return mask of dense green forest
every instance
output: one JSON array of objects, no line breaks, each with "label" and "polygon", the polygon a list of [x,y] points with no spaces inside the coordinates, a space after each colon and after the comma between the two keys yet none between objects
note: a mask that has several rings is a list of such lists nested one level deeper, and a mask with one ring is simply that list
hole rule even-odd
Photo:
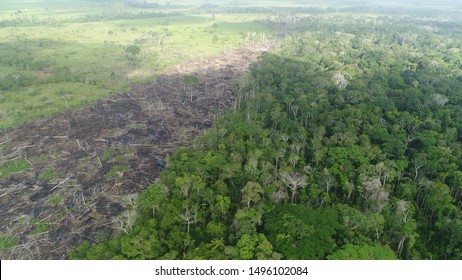
[{"label": "dense green forest", "polygon": [[286,17],[269,17],[263,23],[286,34],[281,49],[263,55],[237,90],[235,107],[202,136],[169,157],[159,183],[152,185],[133,202],[119,218],[120,232],[95,244],[84,243],[70,254],[73,259],[103,259],[462,259],[462,228],[461,211],[462,189],[462,86],[462,29],[459,23],[402,17],[336,16]]}]

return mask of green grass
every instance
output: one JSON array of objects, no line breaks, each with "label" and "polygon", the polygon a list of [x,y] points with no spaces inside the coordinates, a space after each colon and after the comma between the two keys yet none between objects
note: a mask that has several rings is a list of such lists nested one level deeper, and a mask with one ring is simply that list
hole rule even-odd
[{"label": "green grass", "polygon": [[40,174],[40,179],[45,181],[49,181],[56,178],[62,177],[62,174],[58,174],[53,168],[48,168]]},{"label": "green grass", "polygon": [[105,161],[109,159],[112,155],[110,151],[109,150],[105,150],[103,155],[102,155],[100,159],[101,161]]},{"label": "green grass", "polygon": [[132,155],[126,154],[121,154],[123,155],[119,155],[115,157],[114,156],[114,161],[116,162],[120,162],[131,156]]},{"label": "green grass", "polygon": [[55,205],[62,204],[60,203],[64,202],[64,197],[60,195],[54,195],[50,197],[49,198],[47,201],[49,204]]},{"label": "green grass", "polygon": [[[92,103],[113,93],[128,91],[131,83],[152,81],[157,75],[174,66],[194,59],[217,54],[230,48],[241,46],[247,32],[268,32],[267,28],[254,21],[263,15],[219,14],[215,15],[198,13],[183,7],[162,6],[158,9],[147,9],[106,7],[96,1],[51,1],[23,2],[7,1],[0,4],[0,24],[5,20],[19,22],[17,26],[0,27],[0,125],[10,127],[34,119],[48,116],[58,112]],[[131,45],[137,45],[141,51],[136,63],[132,63],[124,50]]]},{"label": "green grass", "polygon": [[30,168],[31,167],[29,163],[25,160],[10,160],[0,165],[0,179],[2,179],[10,175],[11,174],[21,172],[26,170]]},{"label": "green grass", "polygon": [[0,237],[0,249],[9,249],[14,247],[17,243],[17,238],[12,236],[9,236],[1,234]]},{"label": "green grass", "polygon": [[30,233],[33,235],[48,232],[50,229],[50,223],[45,221],[40,221],[36,219],[31,219],[30,223],[35,226],[34,230]]},{"label": "green grass", "polygon": [[107,179],[111,179],[115,177],[118,172],[122,172],[128,170],[129,168],[129,166],[125,164],[121,164],[123,165],[117,165],[112,168],[111,169],[111,170],[107,172],[105,176]]}]

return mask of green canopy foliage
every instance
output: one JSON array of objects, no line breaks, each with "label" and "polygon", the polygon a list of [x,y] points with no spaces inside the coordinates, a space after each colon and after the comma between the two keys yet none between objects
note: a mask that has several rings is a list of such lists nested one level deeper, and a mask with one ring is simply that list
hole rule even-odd
[{"label": "green canopy foliage", "polygon": [[327,208],[311,209],[301,205],[285,205],[287,206],[278,207],[269,212],[265,217],[265,230],[268,231],[270,241],[274,244],[275,249],[283,253],[283,255],[289,259],[323,259],[329,254],[333,252],[336,246],[334,236],[341,226],[338,221],[338,214],[336,210]]},{"label": "green canopy foliage", "polygon": [[[236,94],[235,110],[229,112],[192,145],[181,150],[171,156],[159,183],[148,187],[139,199],[139,216],[130,234],[117,233],[109,243],[90,246],[86,242],[71,255],[75,258],[180,259],[416,259],[456,259],[461,257],[461,250],[462,114],[460,109],[462,70],[454,48],[462,49],[462,35],[455,25],[436,22],[425,22],[440,31],[436,32],[421,28],[421,23],[396,18],[366,19],[342,18],[338,21],[301,19],[278,53],[264,53]],[[267,24],[277,27],[279,23],[268,20]],[[441,41],[437,45],[431,37]]]}]

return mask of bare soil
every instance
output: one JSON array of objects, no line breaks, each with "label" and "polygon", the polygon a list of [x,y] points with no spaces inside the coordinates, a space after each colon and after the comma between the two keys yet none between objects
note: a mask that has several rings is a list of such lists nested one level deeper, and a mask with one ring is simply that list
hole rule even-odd
[{"label": "bare soil", "polygon": [[[81,109],[60,113],[50,118],[34,121],[9,130],[0,140],[0,165],[10,160],[27,160],[31,167],[22,172],[12,174],[0,180],[0,231],[2,236],[12,236],[18,241],[12,248],[0,250],[0,259],[67,259],[69,250],[86,240],[94,242],[111,235],[114,231],[113,218],[126,209],[128,200],[156,181],[162,168],[164,158],[211,126],[216,118],[233,105],[234,101],[233,93],[249,67],[254,63],[265,48],[257,49],[236,49],[215,57],[192,62],[172,69],[149,84],[134,85],[130,92],[118,94]],[[183,83],[185,75],[194,75],[200,80],[196,86],[189,86]]]}]

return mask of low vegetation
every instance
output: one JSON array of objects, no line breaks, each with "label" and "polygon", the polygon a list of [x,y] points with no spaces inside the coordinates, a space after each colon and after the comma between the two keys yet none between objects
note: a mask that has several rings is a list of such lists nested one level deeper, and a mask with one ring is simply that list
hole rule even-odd
[{"label": "low vegetation", "polygon": [[0,179],[4,178],[10,175],[11,174],[16,173],[27,170],[31,167],[29,163],[25,160],[8,160],[0,165]]},{"label": "low vegetation", "polygon": [[[16,4],[13,0],[1,4],[9,13],[0,14],[0,84],[0,125],[8,127],[20,124],[32,119],[50,116],[57,112],[92,104],[102,98],[112,94],[129,90],[129,84],[151,81],[160,74],[176,65],[195,59],[212,56],[256,39],[254,34],[268,34],[269,29],[254,21],[261,16],[255,15],[233,15],[201,13],[191,6],[186,9],[181,6],[158,6],[130,5],[122,10],[117,8],[118,2],[128,3],[130,1],[38,1],[13,10]],[[74,2],[81,2],[80,6]]]}]

